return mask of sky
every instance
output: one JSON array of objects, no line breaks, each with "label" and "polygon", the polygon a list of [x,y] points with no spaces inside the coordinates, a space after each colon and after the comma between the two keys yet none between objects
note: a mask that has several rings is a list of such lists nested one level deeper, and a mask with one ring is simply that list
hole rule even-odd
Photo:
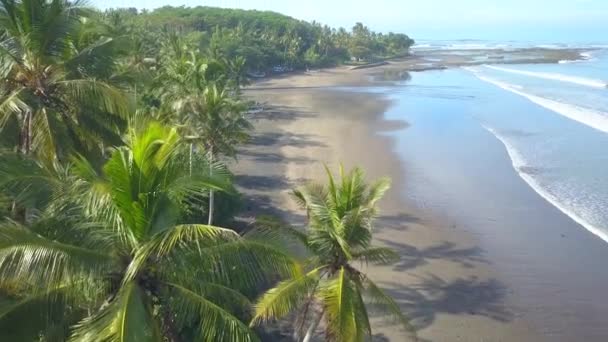
[{"label": "sky", "polygon": [[207,0],[88,0],[91,4],[99,8],[130,7],[153,9],[167,5],[176,6],[212,6],[276,11],[299,19],[314,20],[335,27],[352,27],[354,23],[360,21],[375,30],[385,32],[389,31],[406,33],[417,39],[474,39],[535,41],[551,43],[564,42],[595,42],[608,43],[608,0],[366,0]]}]

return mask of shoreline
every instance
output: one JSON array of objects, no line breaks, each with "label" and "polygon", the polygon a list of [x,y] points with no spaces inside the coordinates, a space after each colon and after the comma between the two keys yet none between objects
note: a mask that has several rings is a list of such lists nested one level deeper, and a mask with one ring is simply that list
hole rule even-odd
[{"label": "shoreline", "polygon": [[[604,232],[596,226],[586,221],[575,213],[574,213],[561,204],[555,197],[541,188],[537,181],[525,173],[521,172],[517,172],[518,176],[538,195],[566,216],[592,234],[607,243],[608,243],[608,234]],[[505,148],[515,170],[522,166],[521,157],[516,153],[511,145],[502,137],[493,130],[484,126],[482,127],[493,134],[501,143]]]},{"label": "shoreline", "polygon": [[[404,312],[410,316],[420,338],[436,341],[503,340],[536,341],[543,339],[525,322],[518,319],[507,303],[502,301],[507,290],[490,264],[484,257],[484,252],[473,234],[454,227],[449,220],[429,210],[419,208],[405,198],[401,192],[407,186],[407,166],[400,162],[394,151],[393,139],[382,132],[404,128],[408,123],[385,120],[384,114],[391,105],[390,100],[379,94],[331,90],[331,87],[352,87],[383,84],[372,80],[369,72],[353,72],[342,67],[316,72],[271,79],[246,90],[246,96],[258,102],[271,103],[269,108],[253,115],[252,119],[256,128],[252,143],[242,148],[240,160],[234,169],[240,188],[249,200],[243,215],[250,218],[263,212],[276,215],[297,226],[304,225],[305,219],[289,196],[289,190],[310,181],[324,181],[323,162],[335,169],[340,161],[348,168],[357,165],[363,167],[370,180],[384,176],[391,177],[394,185],[380,204],[381,214],[376,224],[375,243],[395,248],[403,257],[397,265],[369,267],[366,271],[397,300]],[[374,318],[374,341],[407,341],[407,333],[396,327]],[[487,300],[487,295],[492,297],[493,312],[478,312],[477,303]]]},{"label": "shoreline", "polygon": [[[377,84],[378,80],[374,82],[365,82],[364,78],[377,78],[387,73],[399,73],[418,72],[485,65],[542,64],[553,64],[577,62],[589,59],[588,52],[600,50],[600,48],[569,48],[565,49],[543,48],[486,49],[432,49],[412,52],[409,56],[398,57],[356,66],[345,65],[306,71],[299,71],[275,75],[253,80],[252,85],[246,88],[250,90],[258,88],[268,89],[267,84],[279,80],[296,78],[303,75],[314,76],[320,74],[329,74],[343,76],[334,80],[334,86],[365,86]],[[332,82],[320,83],[316,80],[312,82],[321,86],[331,86]],[[345,79],[343,73],[351,73],[353,77]]]}]

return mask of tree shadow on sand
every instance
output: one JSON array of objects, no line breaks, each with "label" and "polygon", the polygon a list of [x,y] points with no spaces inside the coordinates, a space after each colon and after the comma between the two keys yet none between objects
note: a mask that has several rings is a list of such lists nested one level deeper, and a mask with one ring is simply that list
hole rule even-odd
[{"label": "tree shadow on sand", "polygon": [[261,146],[276,146],[280,147],[285,146],[289,146],[302,148],[307,147],[325,147],[325,144],[318,141],[314,140],[315,136],[310,134],[275,133],[271,132],[253,136],[249,142],[250,145]]},{"label": "tree shadow on sand", "polygon": [[283,176],[267,176],[245,175],[236,175],[234,178],[235,184],[240,187],[247,189],[265,191],[271,191],[282,190],[291,188],[291,185],[287,178]]},{"label": "tree shadow on sand", "polygon": [[509,311],[504,303],[504,299],[507,292],[506,287],[496,279],[481,280],[476,277],[462,278],[451,281],[447,281],[435,275],[428,275],[421,278],[417,284],[406,287],[397,283],[383,283],[382,285],[386,292],[392,296],[411,320],[412,325],[418,330],[430,326],[435,321],[438,314],[465,315],[478,315],[502,322],[509,322],[514,318],[513,314]]},{"label": "tree shadow on sand", "polygon": [[[385,335],[381,333],[377,333],[379,334],[373,334],[371,337],[371,342],[391,342],[390,338]],[[416,338],[416,342],[430,342],[430,340],[425,339],[418,337]]]},{"label": "tree shadow on sand", "polygon": [[318,113],[309,112],[302,108],[284,106],[274,105],[269,105],[265,104],[267,105],[262,105],[264,109],[251,112],[247,115],[249,120],[254,121],[262,120],[275,121],[293,121],[297,119],[304,118],[312,118],[318,116]]},{"label": "tree shadow on sand", "polygon": [[483,256],[483,250],[478,247],[468,247],[462,248],[451,242],[445,242],[435,245],[421,248],[407,244],[385,239],[377,239],[382,243],[398,251],[401,257],[399,261],[393,265],[393,269],[400,272],[408,270],[428,264],[432,260],[447,260],[459,264],[464,267],[469,268],[475,267],[475,264],[488,263]]},{"label": "tree shadow on sand", "polygon": [[301,164],[310,163],[314,161],[310,158],[304,157],[287,157],[283,154],[271,152],[258,152],[250,150],[241,150],[238,155],[246,157],[253,161],[257,162],[268,163],[290,163]]},{"label": "tree shadow on sand", "polygon": [[247,226],[252,223],[255,218],[261,215],[269,215],[283,220],[293,226],[299,226],[305,224],[306,220],[306,217],[300,213],[281,209],[273,203],[270,196],[262,194],[250,194],[244,196],[241,211],[236,219],[241,226]]},{"label": "tree shadow on sand", "polygon": [[399,213],[394,215],[381,215],[376,218],[374,226],[378,229],[385,230],[385,229],[398,230],[403,230],[407,229],[407,225],[421,222],[420,218],[410,214],[406,213]]}]

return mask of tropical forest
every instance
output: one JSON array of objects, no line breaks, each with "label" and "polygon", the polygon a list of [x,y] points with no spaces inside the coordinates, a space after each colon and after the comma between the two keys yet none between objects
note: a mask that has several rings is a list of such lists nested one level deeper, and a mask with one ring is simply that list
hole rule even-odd
[{"label": "tropical forest", "polygon": [[[378,202],[389,188],[389,179],[367,180],[362,168],[325,167],[325,181],[294,188],[291,196],[308,222],[302,230],[278,217],[261,216],[246,225],[235,223],[242,197],[230,166],[254,132],[250,114],[256,104],[243,95],[244,89],[258,78],[336,65],[369,63],[406,55],[414,41],[404,34],[374,32],[359,22],[349,29],[333,28],[271,12],[203,7],[164,7],[150,11],[131,9],[99,10],[80,0],[0,0],[0,341],[280,341],[368,341],[372,335],[371,308],[379,310],[409,331],[411,325],[396,303],[359,266],[397,262],[398,253],[371,243]],[[288,322],[290,336],[272,334],[279,322]]]}]

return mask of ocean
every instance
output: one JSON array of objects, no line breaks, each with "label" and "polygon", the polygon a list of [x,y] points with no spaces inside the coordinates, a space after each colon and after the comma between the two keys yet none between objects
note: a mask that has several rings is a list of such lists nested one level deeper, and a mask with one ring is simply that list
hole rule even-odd
[{"label": "ocean", "polygon": [[542,107],[544,112],[536,115],[531,111],[523,110],[501,111],[479,111],[474,114],[481,124],[503,143],[518,174],[540,195],[590,232],[608,243],[608,53],[604,49],[587,54],[589,61],[551,65],[484,66],[466,69],[479,79],[529,102],[529,106]]},{"label": "ocean", "polygon": [[[393,105],[385,115],[388,120],[404,120],[410,124],[409,128],[388,133],[395,139],[395,151],[406,166],[406,185],[402,193],[415,205],[446,217],[453,227],[468,232],[478,240],[488,260],[506,281],[509,289],[508,300],[519,318],[529,321],[551,341],[605,341],[608,331],[604,317],[608,316],[608,303],[605,292],[608,281],[608,200],[608,47],[593,43],[582,61],[553,64],[489,65],[413,73],[410,79],[394,87],[371,88],[367,91],[381,92],[393,100]],[[470,44],[471,49],[488,47],[488,43],[472,42],[441,43],[444,49],[461,49],[463,44]],[[511,43],[496,43],[500,49]],[[418,49],[439,47],[424,45]]]}]

